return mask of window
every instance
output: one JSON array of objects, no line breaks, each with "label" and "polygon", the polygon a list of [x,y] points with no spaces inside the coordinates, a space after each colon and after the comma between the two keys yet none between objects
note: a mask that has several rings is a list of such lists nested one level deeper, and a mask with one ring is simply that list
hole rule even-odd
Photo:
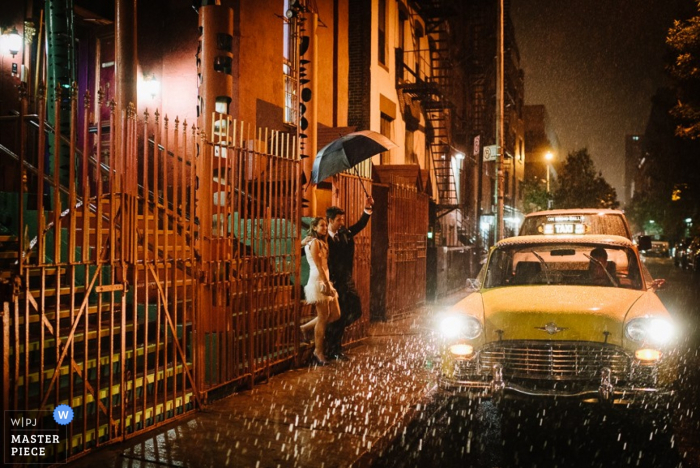
[{"label": "window", "polygon": [[417,156],[414,150],[414,132],[406,129],[405,138],[405,164],[418,164]]},{"label": "window", "polygon": [[290,0],[284,0],[283,18],[283,68],[284,90],[284,123],[289,125],[296,126],[298,122],[298,111],[299,107],[298,96],[298,59],[296,34],[294,30],[295,22],[294,18],[288,19],[284,14],[290,7]]},{"label": "window", "polygon": [[406,46],[405,41],[405,23],[408,19],[406,14],[402,10],[399,14],[398,35],[398,48],[403,50]]},{"label": "window", "polygon": [[386,16],[386,0],[379,0],[378,3],[378,60],[380,64],[386,65],[386,31],[387,27]]},{"label": "window", "polygon": [[[381,112],[380,133],[393,141],[393,119],[387,115]],[[381,164],[391,164],[390,151],[382,152],[380,158]]]}]

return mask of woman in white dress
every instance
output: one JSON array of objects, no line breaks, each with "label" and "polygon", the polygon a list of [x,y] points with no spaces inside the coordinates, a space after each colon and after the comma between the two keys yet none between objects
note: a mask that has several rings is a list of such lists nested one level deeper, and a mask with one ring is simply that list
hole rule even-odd
[{"label": "woman in white dress", "polygon": [[317,217],[312,221],[309,234],[314,238],[305,246],[306,257],[310,267],[308,281],[304,288],[307,303],[314,303],[317,315],[314,319],[300,327],[305,336],[313,327],[315,343],[314,357],[318,365],[326,365],[327,361],[324,354],[324,341],[326,325],[340,318],[340,312],[337,293],[329,279],[328,260],[328,246],[327,242],[328,226],[326,219],[322,217]]}]

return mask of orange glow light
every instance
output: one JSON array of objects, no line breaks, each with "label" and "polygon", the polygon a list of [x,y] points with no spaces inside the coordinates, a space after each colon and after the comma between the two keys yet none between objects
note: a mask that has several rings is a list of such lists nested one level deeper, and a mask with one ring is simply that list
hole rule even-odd
[{"label": "orange glow light", "polygon": [[658,361],[661,357],[661,353],[659,350],[644,348],[646,349],[640,349],[635,352],[635,356],[637,360],[649,362]]},{"label": "orange glow light", "polygon": [[456,345],[452,345],[449,349],[452,354],[456,356],[462,357],[466,357],[472,355],[474,351],[473,346],[465,344],[457,344]]}]

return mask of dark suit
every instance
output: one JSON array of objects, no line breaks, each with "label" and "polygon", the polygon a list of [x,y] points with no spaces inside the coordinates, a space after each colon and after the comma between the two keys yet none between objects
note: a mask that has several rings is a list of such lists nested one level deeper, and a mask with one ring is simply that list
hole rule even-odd
[{"label": "dark suit", "polygon": [[338,355],[341,351],[344,329],[362,316],[361,301],[353,279],[354,253],[355,247],[354,236],[367,226],[370,218],[369,214],[363,213],[358,222],[351,226],[341,228],[333,238],[329,238],[329,258],[328,262],[330,279],[338,292],[341,315],[340,319],[327,325],[326,332],[326,354],[329,356]]}]

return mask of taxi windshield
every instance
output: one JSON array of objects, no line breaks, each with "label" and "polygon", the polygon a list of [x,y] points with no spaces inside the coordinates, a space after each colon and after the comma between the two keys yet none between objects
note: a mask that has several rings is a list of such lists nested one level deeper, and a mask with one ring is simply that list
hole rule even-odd
[{"label": "taxi windshield", "polygon": [[626,222],[622,214],[612,213],[605,214],[565,214],[557,215],[547,214],[528,216],[524,219],[519,235],[564,234],[599,234],[618,235],[629,239],[631,235],[627,228]]},{"label": "taxi windshield", "polygon": [[643,283],[636,254],[631,248],[617,246],[563,243],[553,244],[525,244],[501,246],[493,251],[488,262],[484,284],[485,288],[532,285],[565,285],[615,287],[642,290]]}]

